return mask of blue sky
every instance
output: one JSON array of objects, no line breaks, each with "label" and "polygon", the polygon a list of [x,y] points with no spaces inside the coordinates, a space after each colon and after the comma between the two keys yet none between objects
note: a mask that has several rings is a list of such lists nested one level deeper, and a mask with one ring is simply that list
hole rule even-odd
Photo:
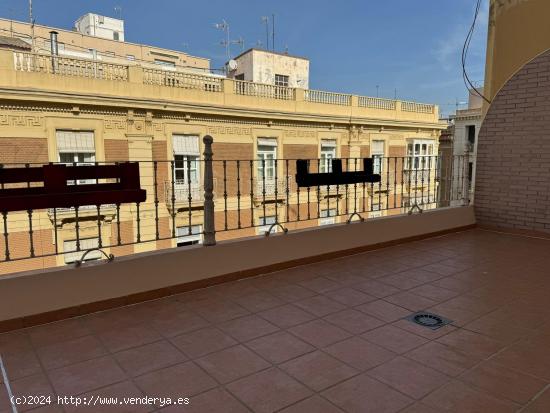
[{"label": "blue sky", "polygon": [[[440,104],[443,114],[454,110],[454,100],[465,101],[467,94],[461,75],[460,56],[463,43],[473,16],[475,0],[343,0],[338,2],[325,0],[203,0],[202,2],[179,0],[33,0],[36,23],[69,29],[80,15],[91,12],[114,16],[116,6],[120,6],[125,20],[127,41],[185,50],[190,53],[212,59],[212,68],[222,67],[226,51],[219,44],[224,35],[213,26],[224,18],[230,23],[231,39],[243,38],[247,48],[255,46],[258,41],[266,43],[265,27],[261,22],[261,16],[276,14],[276,49],[281,52],[288,46],[289,53],[310,57],[310,88],[376,96],[378,84],[380,96],[393,98],[396,89],[399,98]],[[472,80],[483,81],[487,20],[487,7],[485,3],[472,43],[468,61],[468,71]],[[0,17],[28,20],[28,0],[1,0],[0,5]],[[240,47],[232,46],[233,55],[240,53]]]}]

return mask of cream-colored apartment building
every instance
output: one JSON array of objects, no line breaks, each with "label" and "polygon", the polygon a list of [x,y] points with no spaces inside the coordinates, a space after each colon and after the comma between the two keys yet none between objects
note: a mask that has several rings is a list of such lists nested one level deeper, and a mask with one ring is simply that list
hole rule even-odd
[{"label": "cream-colored apartment building", "polygon": [[[403,213],[403,206],[418,202],[427,205],[435,199],[435,177],[431,171],[411,176],[412,165],[436,154],[439,134],[447,126],[439,121],[438,108],[434,105],[256,83],[196,72],[210,67],[208,60],[178,52],[106,39],[55,29],[67,52],[71,46],[96,49],[100,55],[112,50],[118,60],[94,59],[65,54],[52,57],[48,48],[36,46],[34,51],[0,49],[0,164],[81,163],[139,161],[142,187],[147,190],[147,201],[139,205],[104,206],[80,209],[77,220],[74,209],[25,212],[7,214],[6,231],[0,227],[0,274],[67,264],[79,258],[83,253],[70,253],[78,242],[83,250],[99,246],[116,256],[201,242],[203,218],[204,135],[213,135],[215,215],[217,240],[262,234],[267,230],[296,229],[345,221],[355,211],[364,218]],[[331,158],[357,158],[376,157],[375,169],[384,177],[379,187],[360,187],[341,189],[329,188],[297,189],[294,179],[296,159],[313,159],[311,170],[329,171]],[[29,35],[30,29],[27,24],[0,20],[1,29]],[[34,43],[45,42],[52,28],[35,26]],[[158,55],[173,57],[174,65],[154,64]],[[410,200],[415,191],[428,199]],[[360,168],[350,161],[347,171]],[[9,261],[5,255],[7,241],[10,252]],[[123,59],[124,55],[133,55],[136,59]],[[96,251],[87,258],[99,258]],[[30,255],[36,258],[19,260]]]}]

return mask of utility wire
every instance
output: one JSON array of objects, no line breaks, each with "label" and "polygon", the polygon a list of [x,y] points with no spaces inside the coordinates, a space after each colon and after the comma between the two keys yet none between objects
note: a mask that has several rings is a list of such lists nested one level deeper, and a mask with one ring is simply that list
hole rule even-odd
[{"label": "utility wire", "polygon": [[491,105],[491,101],[475,87],[468,76],[466,69],[466,64],[467,56],[469,48],[475,29],[479,12],[481,5],[481,0],[477,0],[473,21],[465,40],[462,51],[461,63],[462,65],[463,79],[466,87],[472,90],[487,103]]}]

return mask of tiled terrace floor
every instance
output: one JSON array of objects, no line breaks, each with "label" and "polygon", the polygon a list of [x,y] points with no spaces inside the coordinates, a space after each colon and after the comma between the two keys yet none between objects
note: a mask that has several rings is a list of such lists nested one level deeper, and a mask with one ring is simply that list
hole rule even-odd
[{"label": "tiled terrace floor", "polygon": [[[25,330],[0,335],[0,347],[13,392],[18,395],[155,396],[190,397],[190,405],[160,408],[156,406],[79,407],[50,405],[34,412],[109,411],[120,412],[141,411],[227,413],[281,411],[287,413],[382,412],[550,412],[550,241],[474,230],[297,268],[155,301]],[[433,331],[412,324],[402,318],[424,308],[453,320],[452,325]],[[0,412],[10,411],[5,390],[0,395]]]}]

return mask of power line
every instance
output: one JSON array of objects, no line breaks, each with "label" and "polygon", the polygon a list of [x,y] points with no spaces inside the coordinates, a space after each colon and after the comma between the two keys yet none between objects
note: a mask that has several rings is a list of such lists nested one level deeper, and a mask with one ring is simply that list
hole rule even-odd
[{"label": "power line", "polygon": [[467,56],[469,48],[475,29],[479,12],[481,5],[481,0],[477,0],[473,21],[465,40],[462,51],[462,57],[461,62],[462,66],[463,78],[466,88],[473,90],[475,94],[476,94],[489,104],[492,102],[480,92],[474,85],[469,78],[466,69],[466,64]]}]

